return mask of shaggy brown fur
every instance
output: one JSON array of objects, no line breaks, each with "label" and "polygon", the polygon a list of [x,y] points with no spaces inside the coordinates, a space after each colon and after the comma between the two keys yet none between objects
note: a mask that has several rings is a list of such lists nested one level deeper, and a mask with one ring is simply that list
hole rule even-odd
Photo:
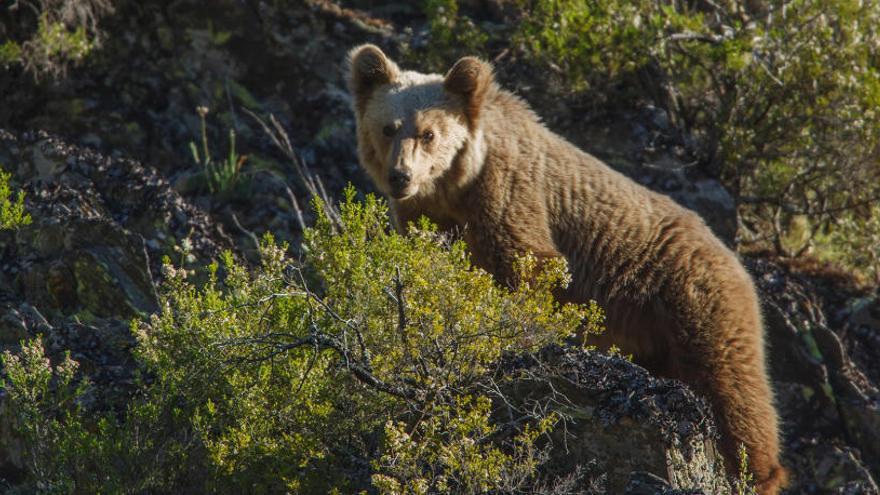
[{"label": "shaggy brown fur", "polygon": [[722,430],[721,448],[729,468],[736,465],[738,444],[745,444],[761,495],[777,494],[787,476],[779,461],[777,418],[765,364],[762,322],[753,281],[732,253],[710,231],[699,217],[667,198],[642,187],[548,130],[523,101],[495,85],[489,65],[473,57],[462,58],[445,77],[402,71],[376,47],[368,44],[350,52],[350,85],[354,100],[360,161],[379,189],[388,195],[396,224],[402,231],[409,222],[424,214],[444,228],[460,228],[472,252],[474,262],[504,281],[510,281],[513,259],[527,250],[539,256],[565,256],[574,279],[564,299],[582,302],[595,299],[606,309],[608,330],[599,340],[600,346],[615,344],[657,374],[682,379],[710,398]]}]

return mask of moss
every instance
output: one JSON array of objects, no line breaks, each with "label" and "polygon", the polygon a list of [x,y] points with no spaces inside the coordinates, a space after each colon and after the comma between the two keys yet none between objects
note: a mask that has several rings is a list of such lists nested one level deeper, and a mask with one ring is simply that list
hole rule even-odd
[{"label": "moss", "polygon": [[128,316],[136,314],[118,281],[112,276],[110,268],[101,260],[85,253],[74,260],[73,271],[76,281],[76,289],[79,302],[84,305],[85,309],[90,312],[105,315],[108,310]]},{"label": "moss", "polygon": [[159,45],[165,50],[173,50],[175,47],[174,36],[172,31],[169,27],[165,26],[158,26],[156,32],[156,36],[159,41]]},{"label": "moss", "polygon": [[815,396],[815,390],[811,387],[806,386],[802,386],[801,389],[801,393],[804,399],[804,400],[808,402],[811,398]]},{"label": "moss", "polygon": [[79,323],[86,324],[90,324],[96,321],[99,317],[95,315],[92,311],[86,308],[79,311],[71,315],[71,319]]}]

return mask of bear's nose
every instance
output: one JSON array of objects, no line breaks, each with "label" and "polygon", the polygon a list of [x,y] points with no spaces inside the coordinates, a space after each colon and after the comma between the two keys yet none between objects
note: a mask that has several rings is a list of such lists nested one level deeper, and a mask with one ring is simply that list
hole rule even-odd
[{"label": "bear's nose", "polygon": [[411,175],[408,171],[396,169],[392,169],[389,175],[389,184],[395,189],[400,190],[406,187],[409,183],[411,179]]}]

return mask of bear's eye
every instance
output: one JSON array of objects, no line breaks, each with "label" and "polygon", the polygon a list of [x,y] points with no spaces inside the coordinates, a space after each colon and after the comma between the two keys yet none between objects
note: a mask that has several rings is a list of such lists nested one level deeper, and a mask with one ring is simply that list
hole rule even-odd
[{"label": "bear's eye", "polygon": [[390,124],[383,127],[383,134],[388,137],[390,137],[394,136],[397,130],[395,126],[394,126]]},{"label": "bear's eye", "polygon": [[422,132],[421,139],[424,144],[430,143],[434,138],[434,133],[429,130]]}]

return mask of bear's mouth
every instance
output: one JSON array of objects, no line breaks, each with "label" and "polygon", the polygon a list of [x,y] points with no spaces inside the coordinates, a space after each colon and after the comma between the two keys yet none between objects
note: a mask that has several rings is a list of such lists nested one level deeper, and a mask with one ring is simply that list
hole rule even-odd
[{"label": "bear's mouth", "polygon": [[396,188],[391,186],[390,191],[390,196],[396,200],[401,200],[406,199],[415,195],[418,189],[418,187],[414,184],[410,183],[403,187]]}]

